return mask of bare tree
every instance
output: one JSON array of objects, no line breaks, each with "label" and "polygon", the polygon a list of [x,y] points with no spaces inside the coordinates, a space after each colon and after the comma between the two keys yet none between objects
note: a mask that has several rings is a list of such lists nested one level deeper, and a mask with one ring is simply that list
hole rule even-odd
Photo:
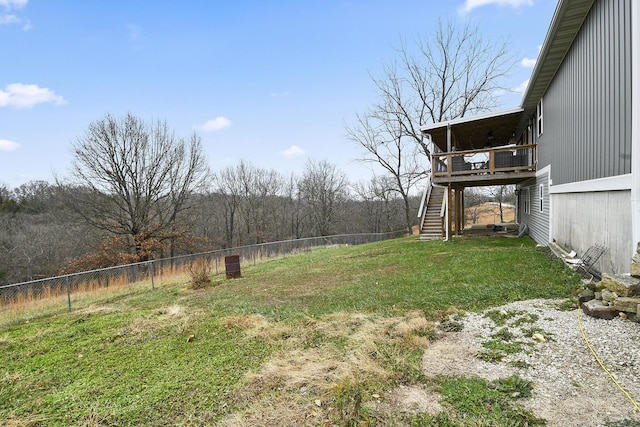
[{"label": "bare tree", "polygon": [[348,181],[345,174],[337,169],[336,167],[325,160],[319,161],[310,161],[307,162],[303,176],[300,182],[300,195],[304,203],[306,212],[311,222],[310,227],[313,232],[313,234],[323,236],[331,234],[335,226],[335,219],[341,204],[347,196],[347,189]]},{"label": "bare tree", "polygon": [[379,105],[366,114],[357,116],[357,125],[352,128],[347,128],[347,137],[365,150],[365,156],[359,161],[378,163],[388,174],[389,180],[379,180],[378,184],[384,183],[389,186],[384,190],[391,190],[397,192],[401,197],[404,203],[405,217],[405,227],[408,233],[412,233],[412,227],[415,219],[410,205],[410,191],[416,184],[426,176],[424,167],[420,159],[420,147],[404,135],[401,122],[390,117],[385,110],[390,106]]},{"label": "bare tree", "polygon": [[290,238],[300,238],[304,235],[305,227],[305,212],[303,208],[303,202],[300,192],[302,187],[301,182],[301,178],[292,173],[289,177],[285,185],[285,215],[287,215],[283,228],[289,231],[284,233]]},{"label": "bare tree", "polygon": [[487,42],[483,40],[477,27],[468,23],[462,27],[457,27],[451,22],[444,24],[440,20],[431,39],[417,42],[414,49],[409,49],[403,41],[398,51],[398,60],[384,67],[381,77],[372,77],[380,99],[365,113],[357,115],[355,125],[347,128],[347,137],[364,149],[365,157],[360,160],[379,164],[395,181],[395,189],[405,200],[407,230],[411,230],[411,214],[408,201],[411,190],[425,174],[429,167],[429,162],[421,163],[418,158],[419,150],[430,159],[433,148],[420,132],[421,125],[449,120],[496,107],[495,95],[501,87],[502,79],[507,75],[514,63],[514,59],[508,52],[508,44],[504,42]]},{"label": "bare tree", "polygon": [[464,194],[466,222],[472,224],[476,224],[482,215],[488,213],[485,203],[491,200],[490,196],[483,191],[479,191],[477,187],[465,188]]},{"label": "bare tree", "polygon": [[176,237],[178,214],[188,207],[188,196],[202,184],[207,173],[207,168],[199,137],[193,133],[189,141],[176,137],[164,121],[158,121],[149,125],[129,113],[120,120],[108,114],[102,119],[90,124],[86,132],[71,145],[74,158],[70,180],[66,186],[76,212],[92,225],[111,234],[127,237],[131,251],[139,259],[146,259],[159,243],[165,243]]},{"label": "bare tree", "polygon": [[232,248],[235,243],[235,236],[237,233],[237,225],[242,193],[241,182],[238,169],[230,166],[213,175],[213,191],[222,196],[224,201],[223,205],[224,217],[224,230],[226,246]]},{"label": "bare tree", "polygon": [[397,230],[401,227],[402,222],[398,223],[399,217],[404,216],[401,212],[404,202],[400,200],[398,193],[393,188],[392,178],[387,176],[374,176],[368,183],[356,183],[353,189],[364,205],[359,209],[363,214],[365,221],[368,227],[365,231],[372,232],[385,232]]},{"label": "bare tree", "polygon": [[515,189],[513,185],[501,185],[497,186],[489,187],[489,195],[497,202],[499,207],[500,221],[502,223],[504,223],[504,208],[505,204],[514,203],[515,199]]},{"label": "bare tree", "polygon": [[240,181],[242,201],[240,207],[245,227],[246,237],[250,243],[261,243],[269,239],[269,235],[275,235],[275,225],[278,214],[279,207],[276,202],[279,197],[284,185],[284,178],[276,171],[263,169],[242,161],[237,168],[237,175]]}]

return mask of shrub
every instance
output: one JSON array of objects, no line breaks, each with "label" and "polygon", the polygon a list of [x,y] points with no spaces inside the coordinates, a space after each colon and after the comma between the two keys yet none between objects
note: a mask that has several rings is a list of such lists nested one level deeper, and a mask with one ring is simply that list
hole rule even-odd
[{"label": "shrub", "polygon": [[193,262],[189,268],[191,280],[191,284],[193,289],[201,289],[211,285],[211,268],[206,260],[200,259]]}]

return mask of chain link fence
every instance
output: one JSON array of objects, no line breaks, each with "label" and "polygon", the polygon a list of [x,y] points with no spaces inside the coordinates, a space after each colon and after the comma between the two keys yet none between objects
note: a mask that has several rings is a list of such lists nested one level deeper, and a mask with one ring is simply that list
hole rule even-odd
[{"label": "chain link fence", "polygon": [[23,307],[44,301],[52,302],[65,300],[69,310],[90,303],[91,299],[86,297],[105,291],[121,289],[130,289],[134,286],[143,286],[153,289],[168,279],[187,274],[195,261],[204,261],[215,275],[225,274],[225,257],[232,255],[239,255],[241,264],[247,266],[263,259],[279,257],[306,251],[316,247],[338,245],[355,245],[386,240],[407,235],[405,230],[388,233],[358,234],[349,234],[290,240],[252,245],[155,260],[53,277],[8,285],[0,286],[0,308],[18,310]]}]

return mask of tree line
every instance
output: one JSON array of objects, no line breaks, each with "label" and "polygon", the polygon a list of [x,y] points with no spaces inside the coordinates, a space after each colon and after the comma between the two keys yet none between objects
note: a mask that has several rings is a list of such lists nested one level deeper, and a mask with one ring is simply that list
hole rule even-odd
[{"label": "tree line", "polygon": [[119,118],[108,115],[92,123],[72,144],[73,162],[69,176],[53,183],[34,181],[13,189],[0,185],[0,284],[17,282],[57,274],[216,249],[287,239],[345,233],[382,232],[413,228],[421,182],[427,176],[434,145],[420,133],[420,126],[489,110],[497,106],[496,95],[505,89],[501,83],[515,63],[506,42],[487,42],[481,37],[477,26],[438,22],[430,39],[418,40],[412,48],[403,42],[397,50],[398,58],[383,67],[382,75],[370,77],[378,97],[366,111],[357,114],[353,123],[344,125],[347,139],[362,150],[360,161],[372,163],[382,172],[368,182],[350,183],[345,173],[326,160],[309,160],[301,176],[287,175],[244,162],[215,172],[209,169],[197,133],[186,138],[175,135],[164,120],[147,123],[132,114]]},{"label": "tree line", "polygon": [[[111,187],[97,181],[85,171],[80,175],[92,181],[83,183],[77,178],[56,182],[32,181],[13,189],[0,185],[0,285],[133,262],[265,242],[334,234],[387,232],[405,228],[403,199],[376,177],[367,183],[351,183],[337,167],[325,160],[309,160],[301,177],[265,169],[245,161],[218,171],[205,170],[189,185],[174,186],[177,180],[163,189],[152,186],[152,175],[164,176],[158,171],[146,171],[140,182],[132,181],[135,174],[133,167],[121,165],[120,172],[111,171]],[[413,199],[412,204],[415,211],[420,200]],[[146,168],[163,166],[146,164]]]}]

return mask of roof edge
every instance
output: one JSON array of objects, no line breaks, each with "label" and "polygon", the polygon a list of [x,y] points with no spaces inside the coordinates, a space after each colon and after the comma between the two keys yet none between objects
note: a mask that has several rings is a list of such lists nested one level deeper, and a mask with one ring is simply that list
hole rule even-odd
[{"label": "roof edge", "polygon": [[[581,3],[575,0],[559,0],[557,5],[539,54],[529,80],[529,83],[523,94],[521,105],[525,110],[530,107],[532,92],[539,89],[539,85],[538,78],[544,67],[548,66],[547,59],[552,46],[562,25],[564,16],[572,3]],[[553,64],[554,70],[553,75],[555,75],[567,52],[573,43],[572,40],[559,63]],[[595,2],[595,0],[586,0],[584,2],[587,14]],[[551,81],[543,82],[545,89],[541,92],[545,92]],[[586,13],[579,26],[576,30],[576,34],[586,18]],[[537,105],[537,100],[534,101]]]},{"label": "roof edge", "polygon": [[509,109],[481,114],[472,116],[462,117],[446,121],[434,123],[428,125],[424,125],[419,128],[422,133],[428,133],[428,131],[445,126],[449,126],[492,118],[506,115],[522,113],[525,110],[521,107],[515,107]]}]

